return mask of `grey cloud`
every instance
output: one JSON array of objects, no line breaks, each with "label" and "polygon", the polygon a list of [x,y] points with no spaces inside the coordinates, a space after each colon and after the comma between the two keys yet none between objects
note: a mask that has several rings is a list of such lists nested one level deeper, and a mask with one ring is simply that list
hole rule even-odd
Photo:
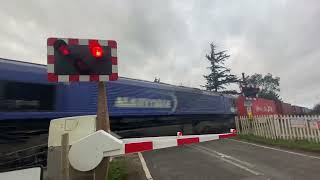
[{"label": "grey cloud", "polygon": [[292,103],[310,106],[320,101],[320,85],[316,82],[320,76],[320,71],[317,71],[317,62],[320,57],[318,32],[320,27],[320,22],[316,18],[320,16],[319,1],[288,1],[284,0],[238,1],[207,0],[197,1],[107,1],[100,0],[94,1],[68,1],[31,0],[27,1],[8,1],[2,3],[0,14],[1,25],[0,32],[0,51],[2,57],[46,64],[46,38],[50,36],[108,39],[114,39],[118,41],[119,49],[119,71],[121,76],[150,80],[158,76],[164,82],[198,87],[205,83],[202,75],[206,73],[208,64],[205,59],[205,54],[209,49],[208,42],[215,42],[222,50],[227,49],[232,56],[226,64],[239,76],[241,72],[252,73],[271,73],[281,77],[281,94],[284,99]]}]

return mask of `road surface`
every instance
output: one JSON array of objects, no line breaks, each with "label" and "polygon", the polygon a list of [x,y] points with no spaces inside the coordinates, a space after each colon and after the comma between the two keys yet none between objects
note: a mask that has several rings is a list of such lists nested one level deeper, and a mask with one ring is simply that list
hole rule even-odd
[{"label": "road surface", "polygon": [[268,179],[275,180],[298,180],[302,179],[315,180],[320,180],[320,156],[314,154],[283,150],[282,149],[254,144],[231,139],[226,139],[211,142],[158,150],[142,153],[153,180],[212,180],[216,179],[221,180],[239,179],[246,180],[264,180]]}]

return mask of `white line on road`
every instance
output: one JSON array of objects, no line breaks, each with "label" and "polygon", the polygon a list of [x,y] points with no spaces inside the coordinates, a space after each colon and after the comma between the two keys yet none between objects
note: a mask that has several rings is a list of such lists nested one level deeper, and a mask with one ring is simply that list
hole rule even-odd
[{"label": "white line on road", "polygon": [[260,147],[262,148],[269,149],[273,150],[287,153],[296,155],[304,157],[313,158],[311,159],[316,159],[320,160],[320,157],[308,155],[304,154],[291,151],[284,150],[270,147],[256,144],[242,141],[233,139],[227,139],[229,140],[241,143],[248,144],[254,146]]},{"label": "white line on road", "polygon": [[237,161],[239,162],[237,163],[231,160],[232,159],[236,159],[228,155],[226,155],[222,153],[215,151],[211,149],[209,149],[199,145],[195,146],[190,146],[190,147],[202,152],[209,155],[219,159],[223,161],[233,165],[240,168],[257,176],[262,175],[262,173],[256,171],[248,168],[248,167],[245,166],[240,164],[240,161],[243,164],[249,164],[252,168],[253,164],[252,166],[250,163],[242,161],[237,159]]},{"label": "white line on road", "polygon": [[144,171],[146,176],[147,180],[153,180],[153,179],[149,170],[144,159],[142,154],[139,152],[138,155],[142,165]]},{"label": "white line on road", "polygon": [[197,146],[200,147],[209,151],[211,151],[215,153],[224,158],[230,159],[239,163],[247,166],[252,168],[256,166],[248,162],[240,160],[236,158],[229,155],[224,154],[219,152],[212,149],[207,148],[203,146]]}]

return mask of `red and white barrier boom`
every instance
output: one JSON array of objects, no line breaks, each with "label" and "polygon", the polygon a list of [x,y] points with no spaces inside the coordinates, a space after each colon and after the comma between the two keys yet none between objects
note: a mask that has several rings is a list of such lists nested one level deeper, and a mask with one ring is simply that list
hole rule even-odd
[{"label": "red and white barrier boom", "polygon": [[69,152],[69,161],[73,168],[80,171],[88,171],[96,168],[105,156],[106,157],[117,156],[126,154],[146,151],[183,145],[197,143],[231,137],[236,135],[235,129],[231,129],[229,133],[219,134],[191,135],[183,136],[179,131],[176,136],[153,137],[139,138],[120,139],[102,130],[94,132],[94,128],[95,116],[83,116],[81,117],[75,117],[58,119],[51,122],[49,136],[49,147],[58,145],[60,135],[66,132],[68,132],[71,138],[70,145],[72,145]]}]

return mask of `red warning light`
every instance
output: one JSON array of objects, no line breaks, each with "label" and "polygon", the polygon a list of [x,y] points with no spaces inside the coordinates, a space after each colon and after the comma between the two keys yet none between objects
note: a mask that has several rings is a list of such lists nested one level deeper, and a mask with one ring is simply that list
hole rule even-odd
[{"label": "red warning light", "polygon": [[66,48],[68,47],[63,45],[59,47],[59,49],[60,53],[66,56],[70,54],[70,52],[68,48]]},{"label": "red warning light", "polygon": [[99,43],[98,41],[90,41],[89,44],[90,51],[93,57],[97,58],[101,58],[104,54],[103,49]]},{"label": "red warning light", "polygon": [[103,56],[103,50],[101,46],[94,46],[91,48],[91,52],[92,54],[95,58],[99,58]]},{"label": "red warning light", "polygon": [[66,43],[66,42],[60,39],[61,40],[57,40],[54,44],[54,48],[60,53],[65,56],[71,55],[70,54],[71,52],[70,51],[67,44]]}]

